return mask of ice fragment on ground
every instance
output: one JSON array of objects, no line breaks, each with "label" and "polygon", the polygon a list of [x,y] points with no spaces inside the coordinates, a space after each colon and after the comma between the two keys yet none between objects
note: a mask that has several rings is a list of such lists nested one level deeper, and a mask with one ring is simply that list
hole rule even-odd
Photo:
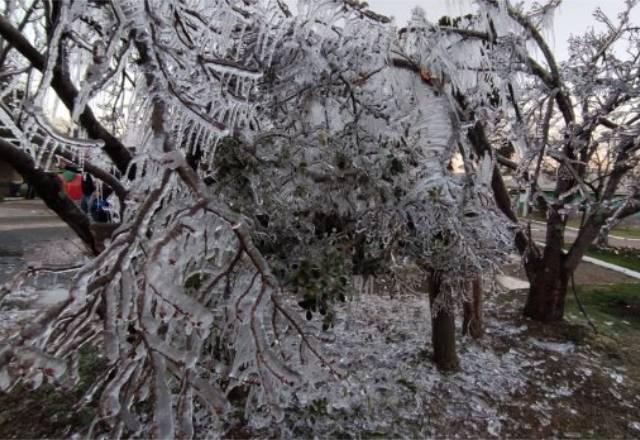
[{"label": "ice fragment on ground", "polygon": [[500,421],[496,419],[490,419],[487,425],[487,432],[491,435],[497,437],[499,436],[501,429],[502,425]]},{"label": "ice fragment on ground", "polygon": [[500,275],[496,277],[497,282],[503,287],[508,290],[520,290],[529,288],[529,282],[513,277],[505,275]]},{"label": "ice fragment on ground", "polygon": [[616,383],[621,384],[623,383],[624,379],[624,377],[620,374],[612,372],[612,373],[609,374],[611,378],[615,380]]},{"label": "ice fragment on ground", "polygon": [[51,288],[53,289],[39,291],[38,296],[35,303],[36,306],[45,307],[51,306],[57,304],[66,300],[69,298],[69,293],[68,289],[62,288]]},{"label": "ice fragment on ground", "polygon": [[613,388],[611,387],[610,386],[609,391],[613,397],[614,396],[616,399],[621,400],[622,400],[622,395]]},{"label": "ice fragment on ground", "polygon": [[571,342],[563,342],[543,341],[531,338],[530,342],[535,346],[542,349],[560,354],[567,354],[572,353],[575,349],[575,344]]}]

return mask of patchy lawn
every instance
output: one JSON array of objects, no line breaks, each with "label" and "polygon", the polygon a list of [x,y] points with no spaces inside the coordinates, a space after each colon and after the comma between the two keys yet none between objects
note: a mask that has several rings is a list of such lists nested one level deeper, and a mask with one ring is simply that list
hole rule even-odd
[{"label": "patchy lawn", "polygon": [[640,272],[640,249],[622,248],[600,248],[593,246],[587,252],[587,256],[588,256],[635,271]]},{"label": "patchy lawn", "polygon": [[[506,293],[501,296],[508,301],[495,311],[503,320],[511,316],[514,321],[526,322],[527,331],[510,340],[517,347],[526,337],[543,342],[534,344],[546,348],[549,354],[537,368],[538,375],[532,378],[524,392],[510,403],[505,403],[504,409],[517,420],[521,428],[509,431],[509,436],[522,437],[563,437],[618,438],[637,437],[640,433],[640,348],[637,343],[640,335],[640,283],[592,287],[584,286],[578,287],[578,296],[599,333],[590,330],[571,293],[568,299],[564,322],[553,324],[541,324],[519,317],[525,294]],[[533,414],[542,411],[547,416],[542,421]]]},{"label": "patchy lawn", "polygon": [[[578,298],[584,307],[588,315],[596,327],[598,334],[592,337],[594,345],[605,354],[611,364],[626,368],[631,376],[640,382],[640,317],[640,283],[635,284],[620,284],[608,286],[580,286],[577,290]],[[568,298],[566,315],[568,322],[585,322],[585,319],[579,309],[573,295]]]},{"label": "patchy lawn", "polygon": [[85,393],[90,387],[95,376],[104,369],[104,363],[95,349],[84,349],[80,355],[79,366],[80,380],[74,388],[67,390],[55,389],[51,384],[44,384],[35,390],[30,390],[23,386],[17,386],[8,393],[0,393],[0,439],[49,438],[68,438],[76,432],[86,430],[96,414],[95,407],[91,405],[81,407],[77,405]]},{"label": "patchy lawn", "polygon": [[[635,359],[628,349],[603,334],[595,334],[577,318],[554,324],[542,324],[521,318],[524,292],[497,294],[487,312],[487,334],[479,342],[466,337],[459,341],[460,371],[450,374],[440,374],[430,362],[428,305],[423,297],[412,295],[399,296],[393,301],[381,295],[365,295],[337,313],[336,342],[329,347],[341,367],[350,373],[348,381],[322,381],[297,391],[295,403],[289,409],[284,423],[277,428],[265,426],[252,432],[264,435],[281,435],[297,437],[378,438],[406,437],[410,438],[441,437],[483,438],[490,437],[540,438],[557,437],[626,438],[640,435],[640,377],[634,367]],[[628,328],[629,342],[640,337],[640,330],[633,325]],[[569,315],[576,315],[570,304]]]},{"label": "patchy lawn", "polygon": [[[635,334],[640,331],[640,283],[618,284],[606,286],[581,286],[577,287],[578,298],[598,328],[599,332],[612,336]],[[578,315],[582,316],[573,295],[569,295],[567,303],[567,315],[569,322],[577,319]]]}]

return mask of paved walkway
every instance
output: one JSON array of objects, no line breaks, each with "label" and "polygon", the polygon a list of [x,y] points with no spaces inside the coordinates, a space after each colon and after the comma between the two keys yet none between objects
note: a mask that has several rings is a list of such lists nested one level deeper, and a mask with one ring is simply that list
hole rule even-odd
[{"label": "paved walkway", "polygon": [[[640,239],[623,237],[613,234],[609,234],[609,244],[613,247],[623,247],[640,249]],[[542,222],[531,220],[532,227],[531,225],[532,234],[535,240],[545,241],[546,233],[546,224]],[[566,227],[565,240],[568,243],[572,243],[578,235],[578,228]]]},{"label": "paved walkway", "polygon": [[65,263],[81,254],[82,250],[74,233],[69,227],[47,227],[43,228],[30,226],[26,228],[16,228],[12,230],[0,231],[0,284],[9,280],[15,272],[32,263],[47,262],[52,264]]},{"label": "paved walkway", "polygon": [[11,199],[0,202],[0,231],[9,231],[19,229],[30,229],[55,228],[66,227],[65,223],[60,220],[55,213],[48,209],[44,203],[40,200]]}]

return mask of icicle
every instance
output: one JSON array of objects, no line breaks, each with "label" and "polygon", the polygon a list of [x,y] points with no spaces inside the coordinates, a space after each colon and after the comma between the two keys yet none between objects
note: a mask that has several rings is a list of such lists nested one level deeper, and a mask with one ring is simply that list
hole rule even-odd
[{"label": "icicle", "polygon": [[82,88],[78,94],[74,103],[71,115],[71,118],[73,122],[77,123],[81,114],[83,113],[90,97],[90,90],[93,85],[93,81],[85,80]]},{"label": "icicle", "polygon": [[48,138],[44,138],[46,142],[43,142],[42,146],[39,148],[35,150],[35,158],[34,163],[35,167],[39,169],[42,168],[42,165],[44,161],[44,157],[47,151],[49,140]]},{"label": "icicle", "polygon": [[59,16],[50,41],[49,42],[49,48],[45,71],[44,72],[39,86],[34,99],[34,108],[42,109],[46,93],[50,86],[53,76],[53,72],[57,62],[61,45],[60,40],[70,20],[70,13],[69,0],[60,0],[59,5]]},{"label": "icicle", "polygon": [[[48,154],[47,160],[44,167],[44,171],[48,171],[47,172],[51,170],[51,166],[53,159],[54,158],[59,145],[57,142],[52,142],[52,145]],[[46,143],[43,143],[43,151],[46,147]]]}]

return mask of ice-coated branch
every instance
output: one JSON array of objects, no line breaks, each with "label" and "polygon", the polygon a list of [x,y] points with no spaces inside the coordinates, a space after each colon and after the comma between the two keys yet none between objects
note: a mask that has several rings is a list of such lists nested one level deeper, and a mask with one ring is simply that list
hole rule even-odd
[{"label": "ice-coated branch", "polygon": [[[114,163],[122,173],[125,173],[131,158],[131,154],[117,138],[102,126],[95,116],[91,108],[87,107],[80,116],[79,121],[93,139],[101,139],[105,143],[104,150],[112,159]],[[19,52],[37,69],[42,72],[46,69],[46,59],[11,23],[6,17],[0,15],[0,35]],[[65,75],[63,69],[57,67],[53,72],[51,85],[67,108],[71,112],[78,94],[77,90],[69,77]]]},{"label": "ice-coated branch", "polygon": [[[84,20],[77,0],[50,32],[60,37],[62,26],[86,37],[101,38],[111,29],[107,60],[86,60],[86,50],[63,38],[65,55],[82,54],[83,65],[95,66],[97,80],[84,83],[83,97],[98,96],[106,86],[112,96],[131,96],[125,137],[134,147],[135,180],[123,183],[128,208],[104,251],[77,270],[70,287],[70,299],[13,341],[6,363],[21,363],[26,353],[48,362],[56,359],[69,367],[53,383],[73,379],[73,359],[79,348],[94,343],[102,349],[107,367],[89,394],[100,408],[89,436],[190,436],[232,412],[232,394],[240,394],[249,421],[266,416],[277,421],[294,401],[297,388],[321,379],[345,377],[334,361],[324,355],[322,330],[330,330],[333,303],[345,301],[353,287],[353,276],[388,274],[406,260],[437,273],[443,293],[432,311],[452,311],[464,299],[467,285],[481,274],[494,274],[510,249],[513,234],[498,205],[508,206],[508,195],[497,201],[490,189],[501,182],[494,154],[482,130],[481,149],[475,151],[464,136],[469,127],[482,127],[498,114],[494,102],[506,95],[506,80],[513,80],[512,54],[506,44],[493,54],[476,41],[448,40],[418,13],[408,31],[398,36],[385,18],[372,14],[362,2],[300,2],[295,14],[277,2],[125,0],[102,5],[95,23]],[[39,377],[35,369],[11,370],[11,384]],[[463,159],[464,176],[454,174],[451,165],[457,155]],[[125,78],[129,69],[133,76],[132,89],[114,83],[117,77]],[[468,108],[461,109],[455,96],[468,95]],[[49,71],[54,87],[62,73]],[[30,125],[37,128],[33,113],[26,114]]]}]

